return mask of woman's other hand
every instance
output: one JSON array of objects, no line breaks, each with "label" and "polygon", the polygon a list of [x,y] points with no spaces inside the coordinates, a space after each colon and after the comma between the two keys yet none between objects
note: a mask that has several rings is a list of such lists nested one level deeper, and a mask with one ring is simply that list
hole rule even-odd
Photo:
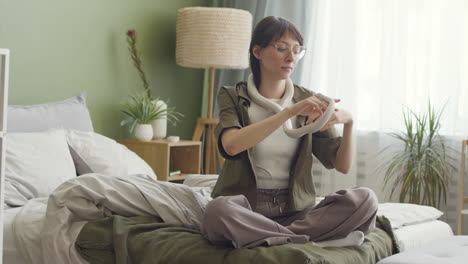
[{"label": "woman's other hand", "polygon": [[335,112],[332,115],[329,120],[322,129],[319,130],[322,132],[328,129],[334,125],[337,124],[353,125],[353,118],[351,114],[348,111],[340,109],[335,108]]}]

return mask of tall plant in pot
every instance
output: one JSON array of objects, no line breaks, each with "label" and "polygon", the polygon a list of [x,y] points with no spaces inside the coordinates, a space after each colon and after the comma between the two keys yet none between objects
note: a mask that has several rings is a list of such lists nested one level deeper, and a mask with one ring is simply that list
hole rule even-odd
[{"label": "tall plant in pot", "polygon": [[404,144],[404,149],[400,152],[395,153],[388,161],[384,163],[386,167],[385,178],[385,187],[391,183],[391,197],[399,188],[399,201],[432,206],[439,208],[442,198],[446,204],[447,196],[447,190],[450,174],[451,165],[446,161],[451,158],[447,155],[447,148],[438,132],[441,126],[441,117],[443,109],[437,112],[429,101],[426,113],[418,114],[408,109],[403,110],[405,129],[403,132],[391,133],[391,136],[400,141]]},{"label": "tall plant in pot", "polygon": [[153,139],[161,139],[166,137],[167,133],[167,121],[171,122],[175,126],[183,115],[180,113],[175,111],[175,107],[168,107],[167,103],[162,100],[158,97],[154,98],[151,92],[150,86],[145,73],[142,66],[142,62],[139,55],[136,44],[137,44],[137,35],[135,30],[127,30],[126,37],[128,46],[133,64],[137,70],[141,79],[145,93],[145,95],[138,96],[135,98],[142,99],[141,96],[146,96],[151,103],[154,104],[155,110],[157,114],[152,117],[151,124],[153,132]]}]

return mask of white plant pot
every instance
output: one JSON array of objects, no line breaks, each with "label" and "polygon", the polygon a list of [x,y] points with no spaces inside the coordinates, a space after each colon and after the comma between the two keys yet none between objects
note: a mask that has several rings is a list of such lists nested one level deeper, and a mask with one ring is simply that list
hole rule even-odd
[{"label": "white plant pot", "polygon": [[[162,139],[166,137],[167,135],[167,113],[164,113],[162,118],[152,121],[151,126],[152,124],[153,134],[153,139]],[[166,110],[167,109],[167,105],[164,101],[160,100],[155,100],[154,99],[153,104],[157,104],[155,105],[162,110]]]},{"label": "white plant pot", "polygon": [[136,139],[143,141],[151,141],[151,140],[153,136],[153,129],[151,124],[137,124],[135,127],[134,134]]}]

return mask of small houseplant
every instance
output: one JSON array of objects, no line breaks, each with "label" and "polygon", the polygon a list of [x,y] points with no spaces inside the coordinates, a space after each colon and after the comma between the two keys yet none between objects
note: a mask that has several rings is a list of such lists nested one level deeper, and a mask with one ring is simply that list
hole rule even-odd
[{"label": "small houseplant", "polygon": [[161,107],[161,106],[153,103],[149,97],[145,94],[138,94],[138,93],[132,96],[131,95],[129,102],[124,104],[125,109],[121,111],[127,115],[127,119],[121,122],[121,125],[130,124],[130,131],[135,134],[135,138],[145,141],[150,141],[153,137],[153,129],[151,123],[152,122],[162,115],[163,115],[166,109]]},{"label": "small houseplant", "polygon": [[437,112],[429,101],[427,113],[418,114],[408,109],[403,110],[403,114],[405,127],[405,131],[397,133],[391,133],[391,136],[404,143],[404,150],[397,153],[386,162],[385,182],[385,186],[392,182],[390,197],[400,187],[399,201],[432,206],[439,207],[442,198],[446,204],[447,196],[447,189],[451,167],[447,161],[446,145],[438,132],[441,126],[440,122],[443,109]]},{"label": "small houseplant", "polygon": [[167,131],[167,121],[171,122],[175,126],[183,115],[180,113],[175,111],[175,107],[170,107],[162,100],[157,97],[153,97],[146,75],[143,69],[141,60],[136,46],[137,40],[137,35],[135,30],[128,30],[126,36],[128,47],[133,63],[139,74],[145,92],[142,94],[137,94],[131,97],[128,103],[124,104],[125,110],[121,110],[129,117],[129,119],[120,123],[123,125],[129,123],[131,124],[130,130],[135,132],[135,137],[137,133],[136,128],[137,124],[151,124],[152,130],[152,138],[158,139],[166,137]]}]

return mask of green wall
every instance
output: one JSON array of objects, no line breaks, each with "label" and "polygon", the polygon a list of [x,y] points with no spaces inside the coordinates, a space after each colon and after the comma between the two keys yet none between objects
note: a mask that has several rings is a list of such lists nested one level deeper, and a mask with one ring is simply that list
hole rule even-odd
[{"label": "green wall", "polygon": [[115,139],[129,136],[127,130],[119,125],[124,116],[120,113],[121,105],[130,93],[143,90],[138,74],[132,64],[127,47],[125,32],[129,29],[136,29],[138,36],[138,47],[153,94],[169,101],[177,110],[185,115],[184,120],[175,127],[168,124],[168,135],[178,135],[184,139],[190,138],[201,109],[203,80],[204,72],[200,69],[185,68],[175,64],[175,25],[177,9],[188,6],[208,6],[208,0],[98,0],[65,1],[61,0],[0,0],[0,47],[11,49],[9,104],[35,104],[62,100],[78,94],[82,90],[86,91],[88,97],[87,102],[96,132]]}]

